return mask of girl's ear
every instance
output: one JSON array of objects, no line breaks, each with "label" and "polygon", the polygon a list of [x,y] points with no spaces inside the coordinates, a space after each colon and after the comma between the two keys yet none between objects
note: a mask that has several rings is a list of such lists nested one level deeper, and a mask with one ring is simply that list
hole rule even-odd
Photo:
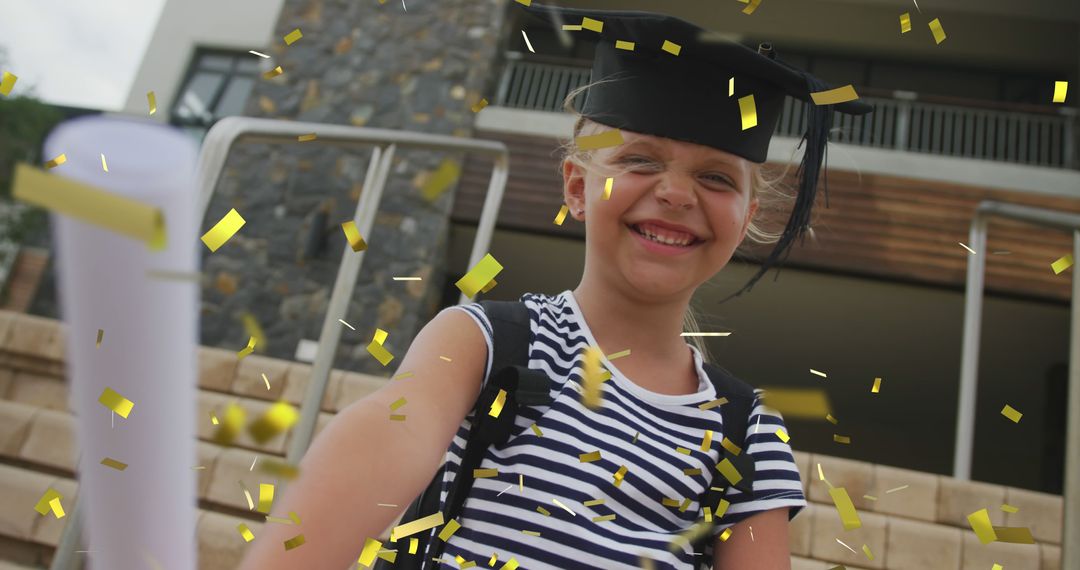
[{"label": "girl's ear", "polygon": [[749,204],[747,213],[742,230],[740,238],[738,243],[741,245],[747,234],[750,225],[759,206],[759,198],[754,197]]},{"label": "girl's ear", "polygon": [[584,211],[586,203],[585,194],[585,178],[586,170],[574,162],[565,158],[562,165],[563,169],[564,189],[564,201],[568,208],[571,216],[578,221],[584,221]]}]

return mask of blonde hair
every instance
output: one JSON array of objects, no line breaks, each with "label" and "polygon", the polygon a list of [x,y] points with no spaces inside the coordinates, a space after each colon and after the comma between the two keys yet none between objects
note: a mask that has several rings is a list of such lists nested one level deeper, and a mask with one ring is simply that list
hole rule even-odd
[{"label": "blonde hair", "polygon": [[[750,200],[758,199],[759,207],[747,228],[746,239],[755,244],[764,245],[775,244],[783,234],[785,220],[781,216],[790,209],[794,196],[782,182],[788,172],[787,167],[776,173],[762,164],[751,163]],[[600,165],[594,161],[593,151],[579,149],[575,143],[576,138],[607,127],[590,120],[576,111],[572,103],[580,95],[593,86],[611,79],[587,84],[571,91],[564,100],[564,110],[576,116],[572,137],[560,145],[559,150],[562,161],[569,161],[584,169],[602,169],[605,176],[613,176],[622,173]],[[692,298],[685,314],[683,327],[685,332],[701,332]],[[703,337],[694,336],[689,339],[701,353],[704,361],[709,362],[713,359]],[[774,224],[774,218],[780,221],[776,230],[770,230],[769,226]]]}]

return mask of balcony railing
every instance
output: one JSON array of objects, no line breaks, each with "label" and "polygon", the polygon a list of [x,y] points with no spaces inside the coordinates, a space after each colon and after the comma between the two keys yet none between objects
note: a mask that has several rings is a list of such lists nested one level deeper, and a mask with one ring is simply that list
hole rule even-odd
[{"label": "balcony railing", "polygon": [[[1052,108],[1029,105],[1011,105],[944,98],[923,97],[911,92],[895,91],[875,91],[862,89],[862,100],[875,105],[875,112],[861,117],[836,114],[831,141],[914,152],[1060,168],[1077,168],[1076,146],[1077,118],[1074,110],[1066,107]],[[572,90],[588,83],[590,74],[589,67],[519,59],[516,53],[510,56],[503,70],[495,103],[506,107],[555,112],[561,111],[565,97]],[[804,106],[788,97],[777,127],[777,135],[799,138],[805,128]]]}]

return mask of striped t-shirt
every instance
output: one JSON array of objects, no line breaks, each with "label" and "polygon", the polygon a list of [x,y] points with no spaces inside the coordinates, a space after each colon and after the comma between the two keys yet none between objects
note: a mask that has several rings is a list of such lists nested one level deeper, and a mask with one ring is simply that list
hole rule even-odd
[{"label": "striped t-shirt", "polygon": [[[602,385],[603,406],[591,411],[581,403],[584,348],[597,345],[570,290],[555,296],[527,293],[521,297],[530,314],[529,368],[545,372],[550,379],[551,407],[521,407],[514,434],[505,445],[489,447],[479,468],[499,470],[497,477],[477,478],[458,520],[461,526],[445,545],[442,560],[465,559],[483,567],[495,553],[497,569],[513,557],[524,570],[586,568],[639,569],[645,556],[659,569],[692,569],[694,556],[689,546],[670,551],[672,541],[691,527],[703,511],[701,502],[715,474],[714,486],[727,486],[715,468],[722,455],[723,426],[719,407],[701,411],[699,405],[718,398],[702,366],[700,353],[690,344],[699,378],[699,391],[684,395],[663,395],[641,388],[622,374],[617,366],[602,356],[601,365],[612,374]],[[713,535],[753,514],[777,508],[789,508],[792,518],[806,503],[790,447],[775,434],[784,422],[754,401],[744,442],[734,442],[755,458],[756,469],[752,495],[729,486],[724,497],[731,503]],[[442,503],[458,471],[472,417],[466,417],[447,451]],[[479,303],[445,309],[466,311],[481,328],[489,346],[484,384],[491,372],[492,327]],[[701,452],[706,429],[714,431],[709,452]],[[625,465],[622,483],[615,486],[615,474]],[[599,452],[597,461],[581,456]]]}]

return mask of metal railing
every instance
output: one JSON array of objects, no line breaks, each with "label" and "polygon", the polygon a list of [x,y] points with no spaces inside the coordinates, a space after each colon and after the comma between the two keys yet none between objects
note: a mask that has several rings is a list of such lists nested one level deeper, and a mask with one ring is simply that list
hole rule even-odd
[{"label": "metal railing", "polygon": [[[970,480],[974,437],[978,363],[986,256],[987,228],[991,217],[1007,218],[1073,233],[1073,260],[1080,260],[1080,215],[1026,206],[984,200],[978,206],[970,227],[969,244],[975,253],[968,256],[962,352],[953,476],[960,480]],[[1062,568],[1080,569],[1080,268],[1073,265],[1072,294],[1069,346],[1069,378],[1067,392],[1064,491],[1064,526],[1062,542]]]},{"label": "metal railing", "polygon": [[[354,216],[360,236],[370,236],[378,206],[391,171],[391,163],[397,149],[478,153],[495,160],[470,257],[469,267],[474,267],[488,251],[508,177],[509,154],[505,145],[499,142],[404,131],[241,117],[229,117],[217,122],[206,135],[201,150],[197,175],[199,220],[203,221],[212,196],[223,172],[230,151],[237,142],[278,144],[296,141],[299,136],[314,132],[318,134],[317,144],[358,149],[374,147]],[[345,315],[366,251],[354,252],[346,242],[322,327],[310,382],[301,406],[300,418],[292,433],[286,456],[286,462],[297,465],[310,444],[342,331],[338,318]],[[73,556],[82,530],[81,501],[77,500],[69,521],[65,527],[51,569],[68,570],[82,567],[85,558]],[[458,301],[463,304],[470,300],[463,293]]]},{"label": "metal railing", "polygon": [[[1062,107],[1051,112],[1031,112],[920,101],[914,92],[894,91],[887,97],[862,97],[862,101],[875,105],[875,112],[859,117],[836,114],[831,141],[914,152],[1060,168],[1077,168],[1076,147],[1077,119],[1075,109]],[[569,91],[589,83],[590,69],[583,66],[520,60],[516,54],[509,55],[502,72],[494,104],[506,107],[555,112],[562,111],[563,102]],[[804,133],[806,119],[803,105],[787,97],[777,128],[778,135],[798,138]]]}]

